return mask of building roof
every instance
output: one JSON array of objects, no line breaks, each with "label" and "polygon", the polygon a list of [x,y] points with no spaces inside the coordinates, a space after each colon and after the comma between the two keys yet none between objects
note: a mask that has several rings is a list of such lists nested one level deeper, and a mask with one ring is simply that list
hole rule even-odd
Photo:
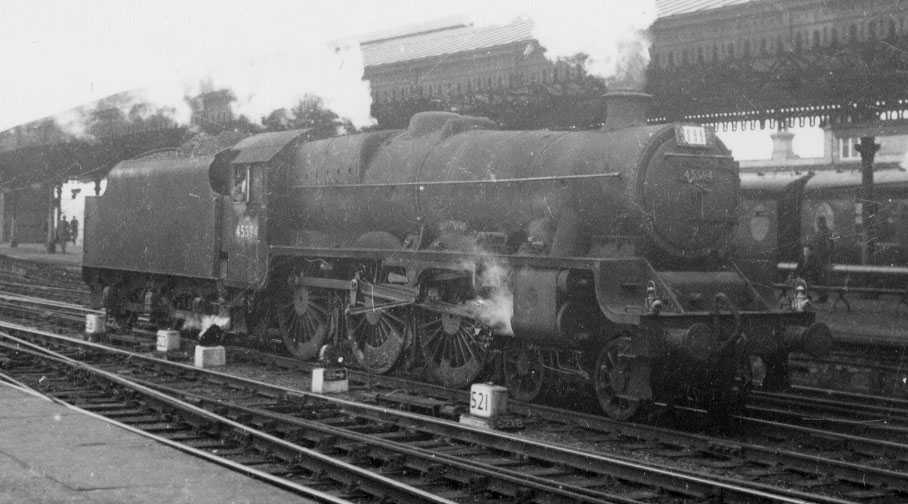
[{"label": "building roof", "polygon": [[365,66],[376,66],[464,52],[473,51],[521,42],[528,42],[534,40],[532,33],[533,24],[531,20],[524,18],[519,18],[510,24],[494,26],[460,26],[443,30],[419,33],[409,36],[366,42],[361,45]]},{"label": "building roof", "polygon": [[[361,47],[366,67],[376,66],[478,50],[534,40],[532,19],[518,18],[506,25],[484,26],[475,26],[460,18],[446,18],[435,21],[374,34],[361,38]],[[656,0],[656,12],[658,18],[687,14],[725,7],[757,2],[767,0]]]},{"label": "building roof", "polygon": [[686,14],[725,7],[755,2],[764,1],[762,0],[656,0],[656,8],[657,18]]}]

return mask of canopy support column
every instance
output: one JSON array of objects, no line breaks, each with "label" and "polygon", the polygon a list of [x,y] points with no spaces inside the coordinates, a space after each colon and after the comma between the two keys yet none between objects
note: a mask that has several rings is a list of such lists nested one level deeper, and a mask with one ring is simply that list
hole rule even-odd
[{"label": "canopy support column", "polygon": [[861,216],[861,258],[862,264],[870,264],[877,236],[876,227],[877,204],[874,198],[874,164],[875,155],[880,148],[880,144],[875,143],[875,136],[862,136],[860,142],[855,147],[861,155],[862,181]]}]

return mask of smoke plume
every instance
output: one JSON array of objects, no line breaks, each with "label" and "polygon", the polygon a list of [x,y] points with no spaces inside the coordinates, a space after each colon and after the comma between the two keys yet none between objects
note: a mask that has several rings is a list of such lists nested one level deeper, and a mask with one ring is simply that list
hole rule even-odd
[{"label": "smoke plume", "polygon": [[650,41],[646,31],[656,18],[655,0],[645,0],[637,2],[627,2],[616,0],[565,0],[557,2],[537,2],[529,4],[511,4],[504,8],[486,9],[474,17],[476,24],[504,24],[510,22],[516,17],[527,17],[533,21],[533,35],[546,50],[546,55],[551,61],[570,57],[580,53],[587,55],[586,70],[591,74],[622,87],[631,86],[641,88],[644,84],[644,71],[649,62]]}]

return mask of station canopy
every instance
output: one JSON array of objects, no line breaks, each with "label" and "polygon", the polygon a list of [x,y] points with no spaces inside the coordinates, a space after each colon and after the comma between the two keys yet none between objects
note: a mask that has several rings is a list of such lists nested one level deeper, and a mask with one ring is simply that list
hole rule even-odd
[{"label": "station canopy", "polygon": [[[72,109],[56,117],[47,117],[0,132],[0,192],[50,184],[55,185],[68,180],[100,180],[119,161],[160,149],[177,147],[185,139],[187,128],[177,124],[165,115],[138,109],[142,104],[129,104],[129,93],[122,93]],[[73,127],[73,121],[81,123]],[[60,118],[65,117],[69,123]]]},{"label": "station canopy", "polygon": [[657,119],[684,120],[758,128],[815,124],[821,123],[860,130],[863,124],[872,129],[881,123],[905,123],[908,99],[908,3],[900,1],[839,0],[657,0],[659,17],[651,27],[651,60],[647,73],[646,90],[655,96]]}]

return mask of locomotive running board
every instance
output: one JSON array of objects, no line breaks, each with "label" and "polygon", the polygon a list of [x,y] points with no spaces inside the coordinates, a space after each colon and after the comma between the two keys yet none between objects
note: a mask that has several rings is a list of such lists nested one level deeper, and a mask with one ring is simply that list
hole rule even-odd
[{"label": "locomotive running board", "polygon": [[470,252],[435,251],[399,249],[349,248],[331,248],[273,245],[269,249],[273,257],[315,257],[345,259],[364,259],[381,260],[385,265],[406,266],[415,261],[444,265],[461,264],[465,261],[501,261],[511,267],[533,266],[545,269],[580,269],[593,270],[598,263],[627,262],[626,258],[557,257],[493,254],[482,255]]}]

